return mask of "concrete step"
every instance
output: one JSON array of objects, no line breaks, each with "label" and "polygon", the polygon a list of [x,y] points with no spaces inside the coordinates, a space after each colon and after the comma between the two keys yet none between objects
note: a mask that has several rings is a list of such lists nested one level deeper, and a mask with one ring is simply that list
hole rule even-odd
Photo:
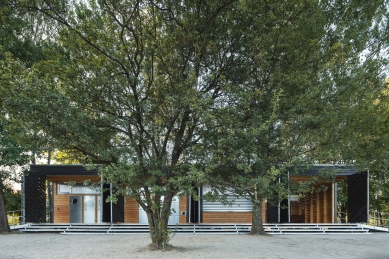
[{"label": "concrete step", "polygon": [[[58,232],[62,234],[145,234],[149,233],[148,225],[143,224],[107,224],[104,223],[100,224],[27,224],[17,230],[24,233],[31,232],[39,233],[46,232]],[[273,224],[269,224],[265,223],[264,226],[265,231],[270,234],[358,234],[365,234],[369,233],[369,229],[359,224]],[[168,229],[177,234],[248,234],[251,229],[251,224],[180,224],[178,225],[170,225]]]}]

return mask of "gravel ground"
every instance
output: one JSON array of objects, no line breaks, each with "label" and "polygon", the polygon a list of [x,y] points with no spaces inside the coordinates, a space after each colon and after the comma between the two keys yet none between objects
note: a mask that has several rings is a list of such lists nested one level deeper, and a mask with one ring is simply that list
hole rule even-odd
[{"label": "gravel ground", "polygon": [[198,235],[178,234],[174,236],[170,243],[174,247],[169,251],[164,252],[152,250],[147,246],[151,243],[149,235],[68,235],[40,233],[36,234],[14,234],[0,235],[0,259],[19,258],[73,258],[156,258],[160,259],[167,258],[250,258],[305,259],[336,258],[343,259],[347,258],[360,259],[389,259],[389,233],[322,235],[274,235],[262,236],[240,235],[224,235],[208,234]]}]

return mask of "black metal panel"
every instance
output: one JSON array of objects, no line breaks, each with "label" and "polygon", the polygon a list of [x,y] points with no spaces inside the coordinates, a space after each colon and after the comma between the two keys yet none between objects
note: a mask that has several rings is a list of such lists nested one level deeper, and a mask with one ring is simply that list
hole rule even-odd
[{"label": "black metal panel", "polygon": [[91,170],[87,170],[84,165],[30,165],[30,172],[34,174],[35,175],[39,174],[44,175],[97,175],[97,169],[95,168]]},{"label": "black metal panel", "polygon": [[272,204],[268,202],[267,204],[266,215],[267,219],[266,220],[267,223],[288,223],[288,201],[289,200],[285,199],[280,202],[280,212],[279,210],[278,204]]},{"label": "black metal panel", "polygon": [[124,222],[124,198],[122,195],[118,195],[117,197],[117,201],[116,203],[112,203],[112,218],[113,222]]},{"label": "black metal panel", "polygon": [[353,223],[368,222],[368,208],[367,210],[368,202],[368,174],[369,173],[365,172],[360,173],[348,176],[347,181],[347,188],[348,198],[347,203],[348,223]]},{"label": "black metal panel", "polygon": [[[200,218],[198,223],[202,223],[203,221],[203,209],[202,211],[203,205],[203,199],[200,199],[199,203],[200,202],[199,208],[200,206]],[[200,193],[200,197],[204,196],[203,195],[203,189],[201,188],[199,189]]]},{"label": "black metal panel", "polygon": [[358,173],[358,172],[355,167],[351,166],[341,165],[314,165],[310,167],[311,168],[298,170],[297,175],[306,176],[315,176],[319,175],[321,171],[333,170],[337,172],[337,176],[347,176],[352,175]]},{"label": "black metal panel", "polygon": [[102,206],[103,212],[102,221],[105,222],[124,222],[124,198],[121,194],[117,196],[117,201],[116,203],[112,203],[112,218],[111,215],[111,202],[107,202],[107,199],[110,195],[110,184],[104,184],[103,187],[103,197]]},{"label": "black metal panel", "polygon": [[111,215],[110,202],[106,202],[108,197],[110,194],[110,184],[104,184],[103,187],[103,192],[102,209],[103,211],[102,222],[111,222]]},{"label": "black metal panel", "polygon": [[46,221],[46,175],[40,175],[26,174],[24,178],[24,196],[25,222],[32,223],[45,223]]},{"label": "black metal panel", "polygon": [[[187,216],[188,220],[190,219],[191,222],[189,223],[200,223],[199,214],[199,202],[201,201],[197,200],[197,201],[193,199],[193,197],[192,195],[187,198],[191,200],[190,201],[188,204],[189,212]],[[201,195],[198,191],[199,188],[194,188],[193,191],[199,196]],[[200,189],[202,189],[201,187]],[[202,206],[201,207],[202,209]]]},{"label": "black metal panel", "polygon": [[280,223],[288,223],[289,219],[288,214],[289,216],[288,203],[288,199],[285,199],[281,201],[280,206],[281,206],[280,211]]},{"label": "black metal panel", "polygon": [[47,181],[47,199],[48,203],[49,223],[54,223],[54,206],[53,208],[54,200],[54,183],[49,181]]},{"label": "black metal panel", "polygon": [[266,215],[267,217],[266,222],[269,223],[278,223],[278,205],[274,205],[268,202],[267,204]]}]

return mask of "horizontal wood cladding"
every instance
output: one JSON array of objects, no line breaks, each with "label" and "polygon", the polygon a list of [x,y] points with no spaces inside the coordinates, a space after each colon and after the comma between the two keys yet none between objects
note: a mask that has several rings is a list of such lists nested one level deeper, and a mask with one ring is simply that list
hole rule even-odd
[{"label": "horizontal wood cladding", "polygon": [[129,199],[125,202],[124,207],[124,223],[139,223],[139,206],[135,199]]},{"label": "horizontal wood cladding", "polygon": [[54,211],[54,223],[69,223],[69,196],[71,196],[71,194],[64,194],[58,195],[57,192],[58,185],[54,184]]},{"label": "horizontal wood cladding", "polygon": [[98,201],[97,196],[100,196],[98,195],[94,195],[86,194],[88,195],[76,194],[57,194],[57,189],[58,185],[54,184],[54,200],[53,209],[54,219],[54,223],[69,223],[69,196],[81,196],[82,198],[82,222],[84,222],[84,196],[94,196],[95,198],[95,222],[99,221],[98,220],[98,205],[97,207]]},{"label": "horizontal wood cladding", "polygon": [[252,221],[252,212],[203,212],[203,223],[251,223]]}]

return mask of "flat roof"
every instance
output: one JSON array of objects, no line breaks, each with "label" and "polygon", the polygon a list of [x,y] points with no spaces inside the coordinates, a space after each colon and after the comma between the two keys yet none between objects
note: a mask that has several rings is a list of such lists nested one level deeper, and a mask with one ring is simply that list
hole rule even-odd
[{"label": "flat roof", "polygon": [[322,172],[330,170],[333,170],[337,172],[337,176],[347,176],[352,175],[358,173],[357,169],[353,166],[341,165],[329,165],[325,164],[323,165],[314,165],[308,169],[298,173],[298,175],[304,175],[308,176],[319,175],[321,171]]},{"label": "flat roof", "polygon": [[47,175],[98,175],[96,167],[95,169],[89,170],[83,165],[58,165],[42,164],[40,165],[30,165],[30,170],[28,171],[34,174]]},{"label": "flat roof", "polygon": [[[49,175],[98,175],[97,168],[91,170],[87,170],[84,165],[59,165],[43,164],[38,165],[30,165],[30,172],[34,174]],[[355,166],[339,165],[332,165],[324,164],[322,165],[314,165],[306,169],[299,171],[297,175],[304,176],[311,176],[318,175],[324,171],[333,170],[337,172],[337,176],[345,176],[352,175],[358,173]]]}]

